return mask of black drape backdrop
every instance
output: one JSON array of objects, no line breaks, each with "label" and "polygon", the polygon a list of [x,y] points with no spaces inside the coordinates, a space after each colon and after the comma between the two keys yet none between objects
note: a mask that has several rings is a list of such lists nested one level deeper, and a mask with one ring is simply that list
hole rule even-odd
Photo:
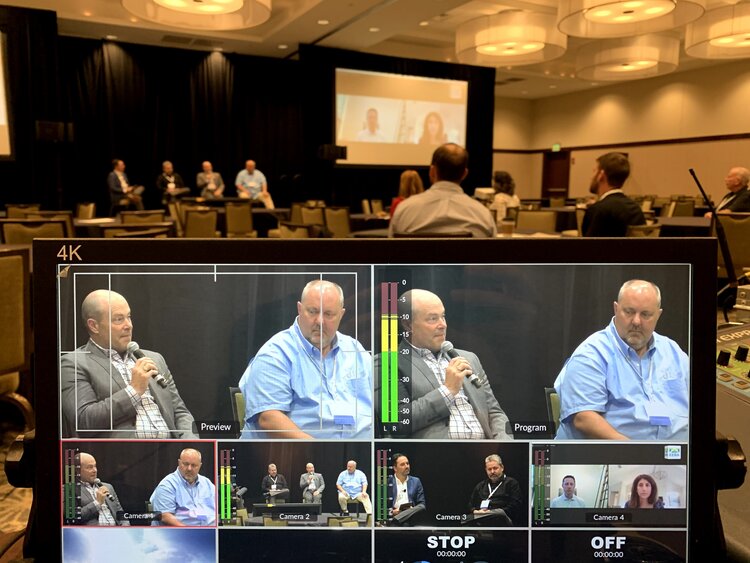
[{"label": "black drape backdrop", "polygon": [[146,205],[157,206],[159,199],[154,184],[163,160],[171,160],[187,184],[193,188],[202,160],[210,160],[230,187],[246,159],[252,158],[266,175],[275,198],[283,205],[292,195],[284,192],[280,178],[301,172],[301,111],[298,63],[268,59],[68,38],[60,38],[60,53],[67,118],[75,127],[75,139],[66,162],[64,178],[66,187],[64,206],[72,207],[76,201],[95,201],[106,209],[108,198],[105,182],[112,158],[124,159],[130,182],[146,185]]}]

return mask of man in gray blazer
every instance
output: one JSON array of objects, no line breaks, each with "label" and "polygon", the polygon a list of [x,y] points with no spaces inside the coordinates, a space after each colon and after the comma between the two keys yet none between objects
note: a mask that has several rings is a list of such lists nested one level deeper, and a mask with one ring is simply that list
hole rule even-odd
[{"label": "man in gray blazer", "polygon": [[82,525],[95,526],[129,525],[129,521],[123,520],[118,521],[118,512],[123,512],[123,508],[112,485],[100,481],[97,477],[97,467],[95,458],[90,454],[81,452],[78,456],[81,483],[80,487],[81,507],[80,519]]},{"label": "man in gray blazer", "polygon": [[[64,355],[61,360],[61,397],[63,413],[63,437],[153,439],[177,438],[192,439],[199,438],[193,431],[193,417],[180,396],[166,362],[160,354],[143,349],[136,359],[133,351],[128,351],[133,329],[129,305],[122,295],[106,290],[95,290],[83,300],[81,315],[90,338],[88,342],[73,352]],[[160,375],[165,379],[158,385],[155,378]]]},{"label": "man in gray blazer", "polygon": [[[421,289],[413,289],[403,294],[399,300],[399,315],[403,329],[410,335],[401,344],[402,349],[406,346],[410,349],[411,367],[410,437],[422,439],[492,439],[496,440],[513,439],[513,434],[506,426],[508,419],[494,395],[487,377],[477,356],[469,351],[456,349],[449,352],[443,344],[446,340],[447,325],[443,303],[436,294]],[[399,373],[400,397],[407,396],[408,392],[403,380],[406,374]],[[376,357],[374,373],[379,373],[381,357]],[[470,383],[468,378],[473,375],[477,376],[478,387]],[[404,362],[399,362],[400,373]]]},{"label": "man in gray blazer", "polygon": [[325,488],[325,483],[322,474],[316,473],[313,463],[308,462],[306,465],[306,472],[301,475],[299,485],[302,490],[303,499],[303,503],[315,503],[320,504],[322,501],[322,493]]}]

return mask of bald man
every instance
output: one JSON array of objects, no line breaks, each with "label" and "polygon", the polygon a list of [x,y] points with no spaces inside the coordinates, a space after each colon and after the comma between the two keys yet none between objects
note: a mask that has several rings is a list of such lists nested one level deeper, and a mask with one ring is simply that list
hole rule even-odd
[{"label": "bald man", "polygon": [[[410,348],[411,370],[411,414],[410,429],[412,438],[429,439],[488,439],[501,440],[514,439],[509,427],[508,418],[496,399],[486,374],[476,354],[463,350],[455,350],[456,357],[451,357],[443,347],[447,334],[445,307],[439,297],[433,293],[422,289],[414,289],[404,293],[399,299],[399,315],[403,329],[410,334],[400,346]],[[380,373],[381,356],[377,356],[374,371]],[[405,372],[401,373],[404,362],[399,361],[400,382],[404,380]],[[479,384],[477,388],[468,378],[476,374]],[[400,396],[408,396],[408,391],[404,388]],[[381,401],[376,399],[376,407],[380,407]]]},{"label": "bald man", "polygon": [[245,168],[238,173],[235,182],[238,197],[261,202],[269,209],[274,209],[274,205],[268,187],[266,177],[261,171],[257,169],[255,161],[251,160],[247,160],[245,164]]},{"label": "bald man", "polygon": [[554,385],[560,399],[560,423],[556,439],[688,440],[689,359],[674,341],[654,331],[661,315],[661,292],[655,284],[645,280],[630,280],[623,284],[614,303],[614,315],[608,327],[591,335],[575,350],[562,369]]},{"label": "bald man", "polygon": [[204,161],[202,164],[202,172],[197,173],[196,181],[196,185],[201,197],[208,199],[218,199],[223,197],[224,187],[224,183],[220,173],[214,171],[210,161]]},{"label": "bald man", "polygon": [[[202,464],[202,455],[198,450],[191,448],[184,448],[180,454],[176,470],[163,478],[150,497],[153,510],[161,513],[160,525],[177,526],[215,526],[216,517],[215,486],[211,480],[204,476],[200,475]],[[208,469],[213,472],[213,467]]]},{"label": "bald man", "polygon": [[118,498],[113,486],[98,479],[98,472],[96,459],[90,454],[81,451],[78,458],[81,486],[80,490],[81,506],[81,524],[92,526],[103,526],[130,525],[127,520],[117,520],[118,513],[122,513],[123,509]]},{"label": "bald man", "polygon": [[[193,417],[181,398],[164,358],[156,352],[142,350],[144,357],[137,358],[127,349],[134,333],[129,304],[121,294],[106,290],[96,290],[87,295],[82,304],[81,315],[89,336],[88,342],[73,352],[64,355],[61,360],[61,392],[63,415],[63,437],[154,439],[179,438],[183,439],[198,438],[193,432]],[[159,386],[154,378],[158,375],[163,376],[167,387]]]},{"label": "bald man", "polygon": [[[743,167],[735,167],[730,169],[724,180],[726,188],[730,191],[723,198],[716,207],[717,212],[721,213],[742,212],[750,212],[750,190],[747,189],[750,182],[750,170]],[[712,213],[708,212],[705,216],[710,217]]]}]

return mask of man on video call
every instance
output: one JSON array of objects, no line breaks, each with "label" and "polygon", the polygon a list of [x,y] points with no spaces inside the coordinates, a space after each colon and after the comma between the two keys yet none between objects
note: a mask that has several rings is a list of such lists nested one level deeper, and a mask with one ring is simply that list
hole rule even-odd
[{"label": "man on video call", "polygon": [[306,285],[297,304],[298,315],[291,327],[278,333],[265,343],[250,362],[239,383],[246,402],[246,417],[243,438],[323,438],[368,439],[371,435],[372,413],[372,359],[356,339],[338,332],[338,328],[345,312],[343,289],[333,282],[317,279]]},{"label": "man on video call", "polygon": [[91,526],[104,526],[129,525],[128,521],[117,521],[117,514],[124,511],[112,484],[101,482],[97,477],[98,473],[96,459],[90,454],[81,452],[78,456],[81,484],[80,494],[81,498],[81,524]]},{"label": "man on video call", "polygon": [[591,335],[575,350],[562,369],[554,385],[560,399],[560,423],[556,439],[589,438],[623,440],[688,440],[688,398],[689,364],[688,357],[673,340],[654,332],[662,311],[660,290],[655,284],[644,280],[631,280],[624,283],[614,304],[614,315],[608,327]]},{"label": "man on video call", "polygon": [[[64,355],[61,360],[61,395],[64,420],[63,437],[154,439],[176,438],[191,439],[199,437],[193,432],[193,417],[180,396],[164,358],[156,352],[142,350],[144,357],[136,358],[128,346],[132,339],[133,324],[129,305],[123,296],[113,291],[95,290],[83,300],[81,313],[90,341],[73,352]],[[157,384],[154,378],[162,375],[168,385],[164,388]]]},{"label": "man on video call", "polygon": [[[411,351],[411,437],[423,439],[485,439],[504,440],[513,439],[513,435],[507,427],[508,419],[495,397],[487,377],[478,358],[474,353],[464,350],[446,350],[447,323],[443,303],[437,295],[422,289],[414,289],[404,293],[399,300],[399,315],[403,329],[411,334],[399,346],[408,346]],[[375,363],[375,373],[380,373],[381,356],[377,356]],[[403,362],[399,362],[400,382],[406,374],[403,370]],[[471,375],[477,375],[478,388],[468,380]],[[400,396],[408,396],[408,390],[404,388]]]},{"label": "man on video call", "polygon": [[551,500],[550,505],[551,508],[585,508],[586,504],[584,500],[579,497],[575,494],[576,488],[576,478],[572,475],[566,475],[562,480],[562,494]]}]

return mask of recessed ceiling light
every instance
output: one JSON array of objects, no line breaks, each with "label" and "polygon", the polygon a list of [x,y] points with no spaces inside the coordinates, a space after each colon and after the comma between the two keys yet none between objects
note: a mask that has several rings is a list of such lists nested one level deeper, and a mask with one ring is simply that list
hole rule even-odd
[{"label": "recessed ceiling light", "polygon": [[92,12],[90,11],[84,11],[83,14],[86,17],[90,17],[92,16]]},{"label": "recessed ceiling light", "polygon": [[213,47],[212,51],[213,50],[215,52],[222,52],[223,50],[223,48],[221,47]]},{"label": "recessed ceiling light", "polygon": [[551,89],[556,89],[557,87],[557,85],[553,85],[555,84],[551,85],[548,87]]},{"label": "recessed ceiling light", "polygon": [[327,25],[330,23],[329,20],[325,19],[319,19],[318,21],[317,19],[317,24],[323,26]]},{"label": "recessed ceiling light", "polygon": [[136,19],[138,18],[132,17],[130,18],[130,22],[135,23],[136,23],[140,20]]},{"label": "recessed ceiling light", "polygon": [[285,50],[289,48],[290,47],[286,44],[280,44],[276,47],[280,50]]},{"label": "recessed ceiling light", "polygon": [[425,20],[419,22],[419,26],[424,27],[429,26],[429,21]]},{"label": "recessed ceiling light", "polygon": [[113,35],[109,34],[111,35],[106,35],[105,38],[106,40],[110,40],[110,41],[118,39],[116,35]]},{"label": "recessed ceiling light", "polygon": [[528,94],[528,91],[527,90],[523,90],[522,89],[521,94]]},{"label": "recessed ceiling light", "polygon": [[374,33],[376,33],[380,31],[380,28],[378,27],[370,27],[368,31]]}]

